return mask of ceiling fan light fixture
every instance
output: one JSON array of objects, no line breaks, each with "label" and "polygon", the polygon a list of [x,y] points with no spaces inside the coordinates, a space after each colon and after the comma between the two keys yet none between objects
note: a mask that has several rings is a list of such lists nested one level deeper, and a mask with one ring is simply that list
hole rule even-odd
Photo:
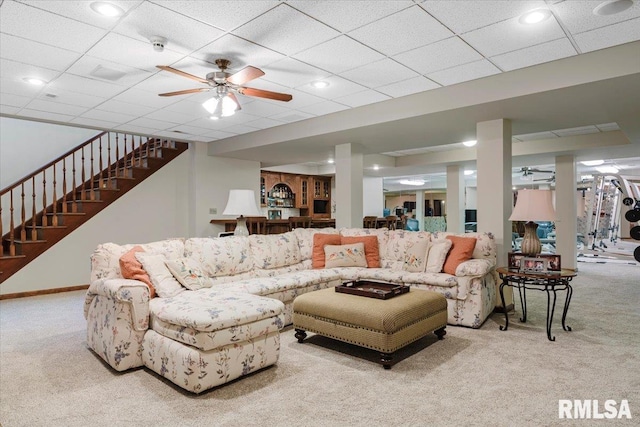
[{"label": "ceiling fan light fixture", "polygon": [[238,108],[238,104],[230,97],[226,95],[220,96],[221,95],[216,95],[203,103],[202,106],[212,115],[210,118],[215,120],[222,117],[228,117],[234,115]]},{"label": "ceiling fan light fixture", "polygon": [[116,17],[120,16],[124,14],[124,10],[118,6],[108,2],[92,2],[89,7],[95,12],[103,16],[110,17]]},{"label": "ceiling fan light fixture", "polygon": [[531,25],[539,23],[544,21],[551,17],[551,10],[542,8],[544,9],[536,9],[528,12],[520,16],[519,20],[520,24],[527,25]]}]

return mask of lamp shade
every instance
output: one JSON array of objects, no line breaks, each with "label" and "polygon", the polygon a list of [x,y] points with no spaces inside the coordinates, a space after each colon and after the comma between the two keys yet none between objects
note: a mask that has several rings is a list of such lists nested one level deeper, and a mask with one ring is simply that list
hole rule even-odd
[{"label": "lamp shade", "polygon": [[518,191],[516,205],[509,219],[511,221],[555,221],[556,217],[555,211],[552,204],[552,192],[549,190],[531,190],[523,189]]},{"label": "lamp shade", "polygon": [[239,189],[233,189],[229,191],[229,196],[227,204],[223,212],[223,215],[232,215],[261,216],[262,214],[256,204],[255,193],[253,190]]}]

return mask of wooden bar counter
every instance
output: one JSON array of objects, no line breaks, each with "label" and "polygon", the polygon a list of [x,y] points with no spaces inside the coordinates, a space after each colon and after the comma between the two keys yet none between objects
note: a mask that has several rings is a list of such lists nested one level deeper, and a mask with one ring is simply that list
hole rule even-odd
[{"label": "wooden bar counter", "polygon": [[[266,226],[267,234],[280,234],[289,231],[289,219],[266,219]],[[316,219],[312,219],[311,228],[316,228],[335,227],[335,219],[325,218],[318,218]],[[224,225],[226,232],[234,231],[237,222],[236,219],[212,219],[209,223],[219,225]]]}]

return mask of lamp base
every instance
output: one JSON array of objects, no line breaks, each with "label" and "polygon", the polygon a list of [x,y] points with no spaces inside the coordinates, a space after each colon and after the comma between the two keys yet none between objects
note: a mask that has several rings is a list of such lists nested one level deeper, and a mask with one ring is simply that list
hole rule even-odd
[{"label": "lamp base", "polygon": [[246,217],[245,219],[242,215],[238,218],[237,219],[237,223],[236,227],[234,231],[234,236],[249,236],[249,232],[247,227],[246,224]]},{"label": "lamp base", "polygon": [[525,222],[524,229],[525,231],[523,239],[521,243],[521,253],[526,256],[534,257],[540,254],[542,248],[541,243],[538,237],[537,232],[538,224],[532,221]]}]

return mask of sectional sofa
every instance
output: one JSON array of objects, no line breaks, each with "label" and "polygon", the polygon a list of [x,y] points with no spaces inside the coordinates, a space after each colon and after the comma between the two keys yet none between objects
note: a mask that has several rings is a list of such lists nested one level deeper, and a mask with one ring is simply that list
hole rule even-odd
[{"label": "sectional sofa", "polygon": [[[447,298],[449,324],[479,328],[495,306],[497,277],[495,273],[496,253],[495,241],[490,233],[471,233],[463,234],[416,232],[400,230],[347,228],[343,229],[300,229],[277,235],[255,235],[240,237],[172,239],[139,245],[107,243],[99,245],[91,256],[91,282],[86,295],[84,314],[87,321],[87,345],[113,368],[119,371],[145,366],[187,390],[197,393],[276,363],[279,356],[279,330],[291,322],[293,301],[299,294],[336,286],[348,280],[370,279],[407,285],[440,293]],[[474,243],[468,250],[467,258],[450,265],[455,239],[471,239]],[[132,273],[128,261],[133,260],[139,268]],[[449,273],[440,271],[448,265]]]}]

